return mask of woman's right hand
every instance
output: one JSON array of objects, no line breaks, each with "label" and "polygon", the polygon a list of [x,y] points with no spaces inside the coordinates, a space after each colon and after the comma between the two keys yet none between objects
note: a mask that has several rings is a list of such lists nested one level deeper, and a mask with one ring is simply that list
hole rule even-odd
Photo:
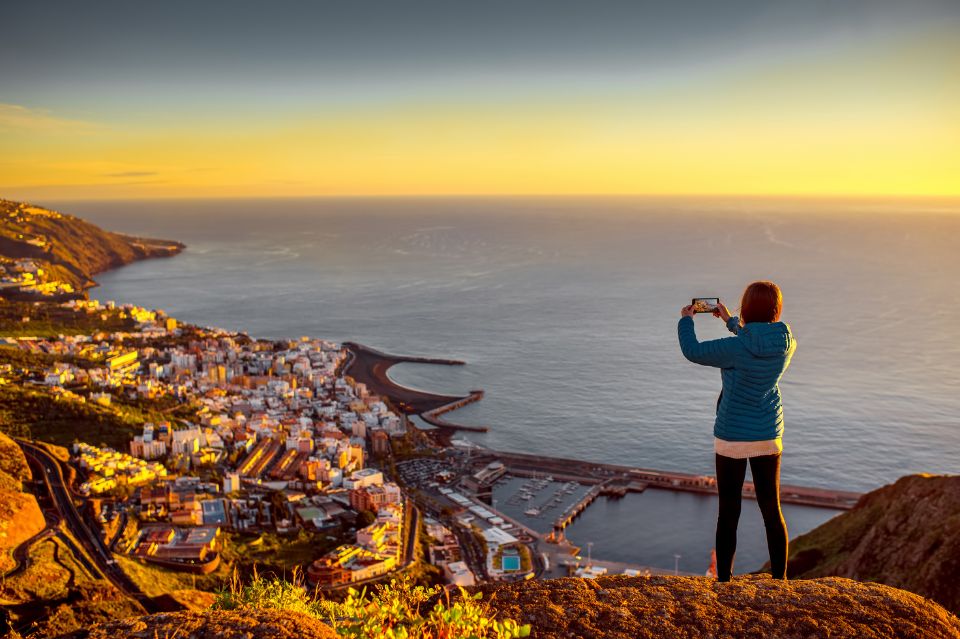
[{"label": "woman's right hand", "polygon": [[732,317],[727,308],[722,302],[718,302],[717,307],[713,312],[714,316],[722,319],[725,323]]}]

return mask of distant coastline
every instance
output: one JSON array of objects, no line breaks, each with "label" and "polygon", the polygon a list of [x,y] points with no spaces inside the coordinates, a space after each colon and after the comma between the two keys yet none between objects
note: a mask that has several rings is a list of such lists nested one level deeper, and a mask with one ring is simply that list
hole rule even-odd
[{"label": "distant coastline", "polygon": [[0,296],[15,301],[46,301],[59,302],[86,298],[88,290],[98,285],[94,275],[137,261],[159,257],[171,257],[183,251],[187,245],[178,241],[134,236],[107,231],[83,219],[27,203],[0,199]]}]

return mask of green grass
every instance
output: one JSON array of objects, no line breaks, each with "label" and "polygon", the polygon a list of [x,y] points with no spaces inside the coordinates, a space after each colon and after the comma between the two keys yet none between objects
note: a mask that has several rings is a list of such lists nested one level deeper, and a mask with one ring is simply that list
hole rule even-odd
[{"label": "green grass", "polygon": [[29,550],[29,567],[18,575],[0,582],[0,598],[24,602],[61,599],[68,595],[71,574],[74,580],[72,586],[76,588],[94,583],[92,578],[76,560],[70,550],[58,538],[48,538],[35,543]]},{"label": "green grass", "polygon": [[70,355],[56,355],[44,353],[36,353],[12,346],[0,346],[0,365],[10,364],[14,371],[23,370],[38,372],[53,366],[57,363],[62,362],[70,363],[82,368],[90,368],[96,366],[95,362]]},{"label": "green grass", "polygon": [[144,414],[134,409],[105,407],[98,404],[56,399],[46,387],[31,387],[9,384],[0,387],[0,431],[12,436],[30,437],[59,445],[68,446],[78,439],[96,445],[105,444],[118,450],[126,450],[132,437],[142,430]]},{"label": "green grass", "polygon": [[51,538],[35,543],[30,550],[30,565],[23,573],[0,581],[0,600],[9,611],[11,620],[17,623],[36,623],[34,636],[55,636],[116,618],[145,613],[139,604],[123,595],[114,588],[92,578],[81,566],[67,547],[59,539]]},{"label": "green grass", "polygon": [[[90,314],[84,311],[78,311],[50,302],[19,302],[0,300],[0,336],[13,337],[33,336],[40,337],[54,337],[61,334],[68,335],[88,335],[101,332],[131,331],[135,326],[135,322],[130,318],[121,318],[119,309],[107,310]],[[23,317],[30,317],[30,322],[22,322]],[[102,319],[101,315],[106,315],[106,319]]]},{"label": "green grass", "polygon": [[[793,559],[802,553],[813,553],[819,557],[816,565],[815,576],[832,574],[835,567],[846,561],[849,555],[858,545],[862,537],[881,516],[889,504],[874,502],[863,507],[841,513],[813,530],[792,540],[789,547],[789,559]],[[868,575],[861,575],[866,580]]]},{"label": "green grass", "polygon": [[114,557],[121,568],[143,592],[152,597],[167,594],[176,590],[199,590],[214,591],[223,587],[230,579],[230,570],[223,563],[213,572],[208,575],[194,575],[189,573],[172,570],[123,555],[115,554]]},{"label": "green grass", "polygon": [[222,546],[222,557],[224,562],[239,569],[243,573],[251,573],[254,567],[262,574],[273,574],[278,577],[291,574],[295,568],[304,569],[311,563],[344,542],[338,535],[334,535],[334,539],[328,539],[326,533],[313,533],[302,531],[292,536],[283,536],[271,533],[254,536],[232,533],[224,533],[220,539]]},{"label": "green grass", "polygon": [[[60,544],[59,540],[46,539],[33,545],[29,553],[29,567],[22,573],[12,578],[4,580],[0,589],[0,594],[4,599],[22,602],[37,600],[46,600],[60,598],[66,595],[70,572],[54,561],[54,548]],[[58,552],[62,558],[68,551],[62,545]]]},{"label": "green grass", "polygon": [[241,575],[264,574],[276,578],[288,577],[298,570],[302,571],[309,564],[340,543],[339,539],[329,540],[323,535],[301,532],[298,536],[287,537],[269,533],[258,536],[251,536],[234,533],[222,533],[218,540],[221,563],[217,570],[208,575],[197,575],[173,570],[124,555],[115,555],[119,565],[144,592],[152,597],[178,590],[216,591],[226,584],[234,571]]},{"label": "green grass", "polygon": [[181,403],[176,397],[166,395],[153,398],[141,397],[131,399],[124,396],[113,395],[111,402],[114,412],[126,419],[142,423],[148,421],[155,423],[163,421],[174,421],[178,419],[197,420],[198,404]]}]

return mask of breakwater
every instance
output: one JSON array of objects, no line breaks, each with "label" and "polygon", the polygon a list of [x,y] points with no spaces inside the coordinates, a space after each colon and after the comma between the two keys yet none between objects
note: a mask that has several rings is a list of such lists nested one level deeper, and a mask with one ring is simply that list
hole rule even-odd
[{"label": "breakwater", "polygon": [[475,390],[464,396],[443,395],[406,387],[396,383],[386,374],[390,368],[399,363],[414,363],[453,366],[465,365],[464,360],[388,354],[356,342],[344,342],[343,346],[348,351],[348,357],[343,367],[343,374],[366,386],[369,391],[388,399],[392,407],[407,415],[418,415],[428,423],[437,427],[449,430],[464,430],[476,432],[487,432],[486,426],[472,426],[457,424],[441,418],[441,415],[484,398],[483,390]]}]

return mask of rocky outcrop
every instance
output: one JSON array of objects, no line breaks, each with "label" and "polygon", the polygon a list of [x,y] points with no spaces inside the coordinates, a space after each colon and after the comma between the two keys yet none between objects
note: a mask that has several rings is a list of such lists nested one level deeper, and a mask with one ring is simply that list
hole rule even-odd
[{"label": "rocky outcrop", "polygon": [[[596,580],[567,579],[484,585],[469,590],[483,592],[492,614],[531,624],[535,639],[697,639],[793,637],[805,639],[846,637],[861,639],[960,639],[960,620],[937,604],[912,593],[881,585],[838,578],[777,582],[768,577],[748,575],[723,584],[701,577],[603,577]],[[64,636],[73,639],[150,639],[161,637],[244,639],[328,639],[337,635],[319,620],[291,611],[212,611],[169,613],[114,621]]]},{"label": "rocky outcrop", "polygon": [[19,447],[7,436],[0,432],[0,574],[4,574],[16,566],[16,562],[10,553],[20,544],[43,530],[45,526],[45,520],[34,497],[22,491],[22,481],[30,479],[30,472],[23,454]]},{"label": "rocky outcrop", "polygon": [[823,637],[846,637],[862,639],[960,639],[960,620],[937,604],[912,593],[877,584],[858,582],[837,577],[812,580],[776,581],[766,576],[748,575],[723,584],[704,577],[603,577],[595,580],[567,579],[478,586],[498,614],[531,625],[536,639],[649,639],[769,637],[813,639]]},{"label": "rocky outcrop", "polygon": [[955,614],[960,614],[960,476],[934,475],[911,475],[864,495],[855,507],[791,542],[788,574],[792,577],[840,576],[863,581],[873,581],[904,589],[936,601]]},{"label": "rocky outcrop", "polygon": [[129,618],[100,625],[90,629],[60,636],[62,639],[148,639],[180,637],[194,639],[334,639],[339,636],[329,626],[314,618],[295,612],[276,610],[232,611],[211,611],[201,613],[195,612],[167,613]]}]

